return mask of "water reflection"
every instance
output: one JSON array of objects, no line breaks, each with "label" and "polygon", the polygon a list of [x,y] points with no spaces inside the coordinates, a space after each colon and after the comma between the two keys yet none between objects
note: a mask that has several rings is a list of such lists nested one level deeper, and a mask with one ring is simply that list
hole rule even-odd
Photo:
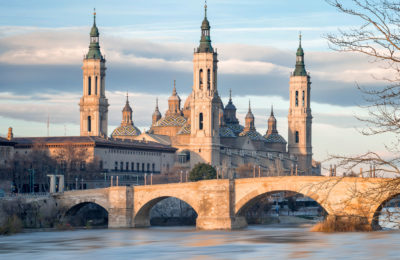
[{"label": "water reflection", "polygon": [[61,259],[124,259],[128,258],[141,259],[263,259],[269,257],[284,259],[337,259],[341,258],[370,259],[382,258],[387,259],[398,259],[400,239],[400,233],[395,231],[388,231],[368,233],[346,233],[328,234],[308,232],[309,227],[291,227],[251,226],[245,230],[233,231],[197,231],[191,227],[168,227],[160,228],[108,230],[109,229],[41,232],[24,233],[8,237],[0,237],[0,259],[19,259],[24,258]]}]

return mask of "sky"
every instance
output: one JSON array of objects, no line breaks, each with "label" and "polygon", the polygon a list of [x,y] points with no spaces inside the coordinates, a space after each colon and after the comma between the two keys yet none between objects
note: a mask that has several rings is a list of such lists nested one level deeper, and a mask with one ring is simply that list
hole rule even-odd
[{"label": "sky", "polygon": [[[50,122],[49,136],[79,135],[79,99],[82,94],[82,57],[88,50],[90,29],[93,22],[93,8],[96,7],[101,49],[107,60],[106,95],[109,100],[109,133],[120,124],[127,90],[133,109],[134,124],[143,131],[149,129],[156,96],[160,99],[160,109],[163,114],[167,107],[167,99],[171,94],[174,80],[176,80],[178,93],[184,101],[192,87],[192,51],[199,45],[201,23],[204,16],[204,1],[164,0],[137,0],[133,1],[81,0],[22,0],[10,1],[0,0],[0,136],[6,136],[8,127],[13,127],[14,136],[47,136],[47,118]],[[360,21],[347,15],[342,14],[322,0],[297,1],[293,0],[253,0],[247,1],[229,0],[209,0],[207,4],[213,47],[219,52],[218,90],[225,105],[231,88],[239,119],[243,124],[249,99],[251,102],[257,130],[265,135],[270,108],[273,104],[280,134],[287,140],[287,116],[289,104],[289,76],[294,68],[299,31],[303,36],[302,46],[305,52],[306,68],[312,78],[313,147],[314,159],[323,160],[330,154],[360,154],[370,150],[385,154],[384,144],[389,143],[391,136],[364,137],[358,131],[364,126],[355,119],[354,115],[365,115],[365,111],[358,107],[364,102],[355,85],[374,87],[383,85],[374,77],[385,76],[386,71],[364,57],[349,53],[337,53],[330,49],[325,38],[327,34],[361,25]]]}]

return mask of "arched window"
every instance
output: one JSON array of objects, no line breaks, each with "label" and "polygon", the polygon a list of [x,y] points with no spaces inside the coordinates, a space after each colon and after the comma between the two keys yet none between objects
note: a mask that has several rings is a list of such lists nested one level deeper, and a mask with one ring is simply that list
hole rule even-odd
[{"label": "arched window", "polygon": [[95,80],[95,95],[99,94],[98,93],[98,78],[96,75]]},{"label": "arched window", "polygon": [[203,113],[200,113],[199,116],[199,129],[202,130],[203,128]]},{"label": "arched window", "polygon": [[88,132],[91,132],[91,116],[88,116],[87,121],[87,126]]},{"label": "arched window", "polygon": [[295,133],[295,143],[299,143],[299,133],[297,130]]},{"label": "arched window", "polygon": [[88,95],[91,95],[91,78],[89,75],[88,80]]},{"label": "arched window", "polygon": [[203,71],[204,70],[200,69],[199,74],[199,88],[202,89],[203,88],[202,84],[203,86]]},{"label": "arched window", "polygon": [[295,93],[295,105],[297,108],[298,104],[298,98],[299,94],[297,90]]},{"label": "arched window", "polygon": [[210,84],[211,76],[210,69],[208,69],[207,72],[207,90],[210,90]]},{"label": "arched window", "polygon": [[302,91],[302,105],[304,108],[305,104],[305,91]]}]

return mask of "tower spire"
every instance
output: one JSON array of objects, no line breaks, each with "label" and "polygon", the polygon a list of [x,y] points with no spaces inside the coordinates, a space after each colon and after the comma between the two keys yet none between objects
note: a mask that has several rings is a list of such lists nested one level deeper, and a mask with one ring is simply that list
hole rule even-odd
[{"label": "tower spire", "polygon": [[271,105],[271,116],[274,116],[273,107],[273,105]]},{"label": "tower spire", "polygon": [[175,96],[177,95],[176,86],[176,80],[174,80],[174,84],[173,91],[172,95]]},{"label": "tower spire", "polygon": [[205,18],[207,18],[207,0],[205,0],[205,6],[204,4],[205,14]]},{"label": "tower spire", "polygon": [[207,18],[207,1],[205,1],[204,12],[204,18],[201,27],[201,37],[200,44],[197,50],[198,53],[203,53],[205,52],[212,53],[214,52],[211,44],[210,33],[210,27],[211,29],[209,22]]},{"label": "tower spire", "polygon": [[232,91],[230,88],[229,93],[229,101],[231,104],[232,100]]},{"label": "tower spire", "polygon": [[103,57],[100,51],[99,38],[99,33],[98,29],[96,25],[96,12],[94,8],[93,19],[93,25],[90,32],[90,40],[89,51],[87,55],[86,54],[86,59],[98,59],[103,60]]},{"label": "tower spire", "polygon": [[307,76],[307,73],[305,68],[304,57],[304,53],[301,42],[302,42],[302,35],[300,31],[299,36],[299,46],[296,53],[296,62],[295,71],[293,72],[293,76]]}]

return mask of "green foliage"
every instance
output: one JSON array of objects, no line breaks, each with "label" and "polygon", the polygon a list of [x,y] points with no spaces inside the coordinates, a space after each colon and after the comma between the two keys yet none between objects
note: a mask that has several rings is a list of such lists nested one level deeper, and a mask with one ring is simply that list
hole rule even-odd
[{"label": "green foliage", "polygon": [[190,171],[189,176],[189,180],[191,181],[195,181],[212,179],[216,179],[216,172],[215,168],[208,164],[203,163],[199,163],[194,166],[194,168]]}]

